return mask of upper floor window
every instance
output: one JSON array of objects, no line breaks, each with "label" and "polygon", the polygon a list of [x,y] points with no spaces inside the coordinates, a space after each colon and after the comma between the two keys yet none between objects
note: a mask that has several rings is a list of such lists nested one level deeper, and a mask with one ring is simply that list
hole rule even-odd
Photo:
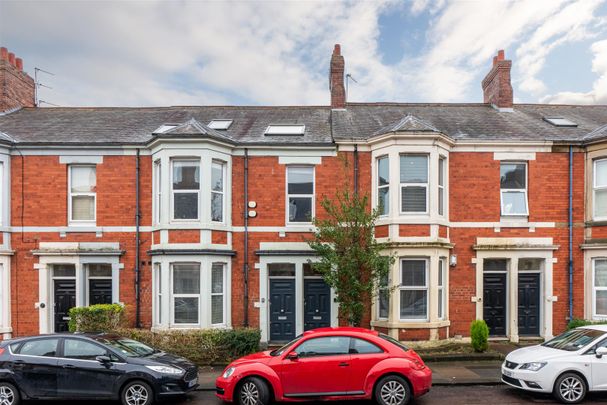
[{"label": "upper floor window", "polygon": [[211,220],[215,222],[224,222],[224,193],[225,163],[220,161],[213,161],[211,171]]},{"label": "upper floor window", "polygon": [[424,320],[428,318],[428,273],[427,269],[428,259],[402,259],[401,264],[400,304],[400,320]]},{"label": "upper floor window", "polygon": [[200,160],[175,160],[172,162],[173,168],[172,172],[173,216],[173,220],[198,220],[199,216],[200,178]]},{"label": "upper floor window", "polygon": [[311,223],[314,215],[314,167],[304,166],[289,166],[287,169],[287,195],[288,217],[288,222],[293,223]]},{"label": "upper floor window", "polygon": [[527,166],[525,163],[507,162],[502,162],[500,168],[501,215],[508,216],[524,216],[528,215],[527,184]]},{"label": "upper floor window", "polygon": [[378,207],[380,211],[380,215],[389,215],[389,158],[385,156],[377,159],[377,183]]},{"label": "upper floor window", "polygon": [[598,160],[594,162],[594,175],[593,190],[594,194],[593,203],[594,215],[592,216],[596,219],[607,218],[607,158],[602,160]]},{"label": "upper floor window", "polygon": [[96,167],[89,165],[73,165],[69,167],[68,185],[69,191],[69,222],[82,223],[87,223],[95,222],[96,218]]},{"label": "upper floor window", "polygon": [[428,155],[419,155],[405,154],[400,156],[400,170],[401,212],[406,214],[419,213],[428,213]]},{"label": "upper floor window", "polygon": [[162,203],[161,205],[162,199],[162,169],[161,162],[162,161],[158,160],[154,162],[154,168],[155,174],[154,172],[155,182],[155,219],[156,223],[160,223],[162,218]]},{"label": "upper floor window", "polygon": [[438,163],[438,215],[444,216],[445,208],[445,201],[446,197],[445,190],[446,166],[446,160],[444,157],[440,157]]},{"label": "upper floor window", "polygon": [[593,318],[603,318],[607,317],[607,259],[594,259],[593,264]]}]

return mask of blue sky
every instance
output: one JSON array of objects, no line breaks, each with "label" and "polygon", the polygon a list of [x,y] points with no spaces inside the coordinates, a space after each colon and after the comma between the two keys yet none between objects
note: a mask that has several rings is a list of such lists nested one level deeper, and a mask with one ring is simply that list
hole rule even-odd
[{"label": "blue sky", "polygon": [[325,105],[329,102],[327,72],[333,44],[341,43],[347,70],[358,81],[349,86],[349,101],[446,102],[482,102],[480,82],[490,68],[492,56],[500,49],[505,49],[506,57],[513,60],[512,80],[516,102],[543,103],[607,103],[607,0],[450,1],[444,0],[311,1],[215,2],[191,1],[4,1],[0,1],[0,44],[24,59],[26,71],[32,73],[35,66],[53,72],[56,76],[43,76],[41,81],[54,89],[41,89],[41,99],[63,106],[135,106],[235,104],[260,105]]}]

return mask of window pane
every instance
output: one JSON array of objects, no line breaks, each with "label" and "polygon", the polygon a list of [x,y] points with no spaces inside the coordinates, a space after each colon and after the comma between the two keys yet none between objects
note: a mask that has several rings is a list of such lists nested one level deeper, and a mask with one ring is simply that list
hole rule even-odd
[{"label": "window pane", "polygon": [[439,290],[438,299],[438,316],[439,318],[443,318],[443,302],[444,290],[442,289]]},{"label": "window pane", "polygon": [[439,188],[438,191],[439,196],[437,197],[439,198],[438,205],[438,213],[439,215],[443,215],[444,213],[444,188]]},{"label": "window pane", "polygon": [[198,323],[199,303],[199,297],[174,297],[174,317],[175,323],[192,324]]},{"label": "window pane", "polygon": [[56,277],[75,277],[75,265],[71,264],[55,264],[57,265],[53,265],[53,276]]},{"label": "window pane", "polygon": [[362,354],[381,353],[384,351],[372,343],[362,339],[352,338],[350,353],[353,354]]},{"label": "window pane", "polygon": [[295,277],[295,264],[289,263],[272,263],[268,265],[268,272],[270,277]]},{"label": "window pane", "polygon": [[595,260],[594,264],[595,278],[594,282],[596,287],[607,287],[607,260]]},{"label": "window pane", "polygon": [[55,357],[58,341],[58,339],[39,339],[30,341],[24,343],[19,351],[19,354],[24,355],[36,356],[51,357]]},{"label": "window pane", "polygon": [[224,264],[216,263],[212,265],[212,293],[223,293],[224,289]]},{"label": "window pane", "polygon": [[423,155],[400,155],[400,179],[401,183],[427,183],[428,179],[428,169],[427,165],[428,157]]},{"label": "window pane", "polygon": [[90,193],[95,192],[96,182],[96,168],[93,166],[70,166],[71,174],[71,192],[77,192]]},{"label": "window pane", "polygon": [[518,269],[519,271],[526,270],[541,270],[541,266],[543,261],[543,259],[531,258],[522,258],[524,259],[519,259],[518,265]]},{"label": "window pane", "polygon": [[403,260],[401,263],[401,284],[407,287],[426,286],[426,260]]},{"label": "window pane", "polygon": [[223,222],[223,194],[216,193],[212,193],[211,198],[211,209],[212,221]]},{"label": "window pane", "polygon": [[199,265],[191,264],[173,264],[173,290],[174,294],[200,294],[200,269]]},{"label": "window pane", "polygon": [[596,314],[598,315],[607,316],[607,291],[603,290],[599,291],[596,291]]},{"label": "window pane", "polygon": [[289,222],[312,222],[312,197],[289,197]]},{"label": "window pane", "polygon": [[97,356],[107,355],[107,350],[102,347],[92,343],[86,341],[74,339],[66,339],[64,342],[64,357],[75,359],[84,360],[95,360]]},{"label": "window pane", "polygon": [[427,312],[427,291],[423,290],[400,290],[400,317],[403,319],[425,319]]},{"label": "window pane", "polygon": [[89,277],[111,277],[112,275],[112,268],[111,264],[87,264],[88,272]]},{"label": "window pane", "polygon": [[502,192],[502,214],[507,215],[527,215],[526,202],[526,193],[522,192],[512,191]]},{"label": "window pane", "polygon": [[378,185],[380,186],[389,184],[389,160],[386,156],[382,158],[378,159]]},{"label": "window pane", "polygon": [[402,212],[426,212],[426,187],[412,186],[401,187],[401,196]]},{"label": "window pane", "polygon": [[483,264],[483,270],[486,271],[507,271],[507,260],[505,259],[484,259]]},{"label": "window pane", "polygon": [[378,205],[380,209],[380,214],[383,215],[388,215],[389,211],[389,187],[383,187],[378,190]]},{"label": "window pane", "polygon": [[303,266],[304,277],[308,277],[321,276],[321,274],[315,271],[313,267],[310,263],[304,263]]},{"label": "window pane", "polygon": [[599,187],[603,186],[607,186],[607,160],[601,160],[596,162],[595,167],[596,172],[595,175],[595,185]]},{"label": "window pane", "polygon": [[215,295],[211,297],[211,324],[220,324],[224,323],[223,309],[224,307],[223,299],[223,295]]},{"label": "window pane", "polygon": [[223,191],[223,175],[224,169],[223,171],[224,164],[217,162],[213,162],[212,164],[211,183],[213,191]]},{"label": "window pane", "polygon": [[444,158],[440,158],[439,161],[439,173],[438,183],[440,186],[444,186],[445,166],[445,160]]},{"label": "window pane", "polygon": [[288,167],[288,194],[313,194],[313,167]]},{"label": "window pane", "polygon": [[198,219],[198,193],[174,193],[174,219]]},{"label": "window pane", "polygon": [[389,304],[389,294],[387,290],[383,289],[379,292],[378,302],[379,308],[379,317],[382,318],[388,318]]},{"label": "window pane", "polygon": [[500,166],[500,184],[502,189],[526,189],[526,165],[521,163],[502,163]]},{"label": "window pane", "polygon": [[92,196],[72,196],[72,220],[91,220],[91,221],[95,219],[95,198]]},{"label": "window pane", "polygon": [[299,356],[304,357],[334,355],[347,355],[349,351],[350,338],[346,337],[326,337],[324,338],[316,338],[307,340],[295,349]]},{"label": "window pane", "polygon": [[198,190],[200,187],[200,179],[199,162],[175,161],[173,163],[173,189],[178,190]]},{"label": "window pane", "polygon": [[603,190],[595,190],[594,207],[594,217],[607,217],[607,189]]},{"label": "window pane", "polygon": [[440,258],[439,263],[438,281],[438,285],[439,287],[443,286],[444,268],[444,260]]}]

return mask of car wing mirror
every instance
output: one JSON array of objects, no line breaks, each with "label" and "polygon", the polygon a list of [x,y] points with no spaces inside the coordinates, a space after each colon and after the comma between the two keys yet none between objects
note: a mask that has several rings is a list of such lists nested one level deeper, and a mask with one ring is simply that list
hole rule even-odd
[{"label": "car wing mirror", "polygon": [[111,359],[109,356],[101,355],[96,357],[96,360],[102,364],[107,364],[111,363]]},{"label": "car wing mirror", "polygon": [[607,355],[607,347],[598,347],[600,348],[596,349],[595,354],[597,358],[601,358],[605,355]]},{"label": "car wing mirror", "polygon": [[293,351],[291,352],[289,352],[286,357],[287,359],[293,361],[297,360],[299,356],[297,352]]}]

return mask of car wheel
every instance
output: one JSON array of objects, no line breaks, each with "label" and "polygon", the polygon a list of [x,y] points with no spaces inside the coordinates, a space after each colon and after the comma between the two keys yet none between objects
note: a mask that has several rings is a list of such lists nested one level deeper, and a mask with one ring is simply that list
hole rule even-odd
[{"label": "car wheel", "polygon": [[270,393],[267,384],[262,380],[256,377],[252,377],[244,380],[239,386],[237,393],[237,400],[239,405],[268,405],[270,402]]},{"label": "car wheel", "polygon": [[376,402],[381,405],[404,405],[409,403],[411,398],[411,388],[405,379],[399,376],[391,375],[382,378],[376,385],[375,394]]},{"label": "car wheel", "polygon": [[563,403],[570,404],[575,404],[581,402],[586,395],[587,389],[586,384],[583,378],[577,374],[573,373],[565,373],[556,380],[553,393],[556,398]]},{"label": "car wheel", "polygon": [[13,385],[7,382],[0,382],[0,405],[18,405],[20,402],[20,395],[18,389]]},{"label": "car wheel", "polygon": [[154,401],[153,392],[150,386],[146,383],[142,381],[133,381],[124,386],[121,395],[121,400],[123,405],[151,405]]}]

